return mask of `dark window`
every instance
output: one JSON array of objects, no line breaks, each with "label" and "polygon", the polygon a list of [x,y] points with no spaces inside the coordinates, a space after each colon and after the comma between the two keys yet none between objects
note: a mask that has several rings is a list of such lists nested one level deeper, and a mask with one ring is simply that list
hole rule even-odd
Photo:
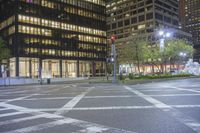
[{"label": "dark window", "polygon": [[144,8],[142,8],[138,10],[138,13],[140,13],[144,12]]},{"label": "dark window", "polygon": [[171,18],[164,16],[164,21],[170,23],[171,23]]},{"label": "dark window", "polygon": [[118,27],[122,27],[123,25],[123,21],[119,21],[121,22],[118,22]]},{"label": "dark window", "polygon": [[153,17],[153,13],[150,13],[146,14],[146,20],[152,19]]},{"label": "dark window", "polygon": [[126,26],[130,24],[130,20],[128,19],[129,20],[125,20],[125,26]]},{"label": "dark window", "polygon": [[115,29],[117,27],[115,22],[114,24],[113,22],[112,27],[112,29]]},{"label": "dark window", "polygon": [[161,14],[157,13],[155,13],[155,18],[159,20],[163,20],[163,16]]},{"label": "dark window", "polygon": [[149,4],[153,3],[152,0],[147,0],[146,3],[146,5]]},{"label": "dark window", "polygon": [[131,19],[131,23],[134,24],[132,23],[137,23],[137,17],[135,17]]},{"label": "dark window", "polygon": [[139,22],[146,20],[145,19],[144,15],[140,16],[139,17]]},{"label": "dark window", "polygon": [[173,22],[173,25],[178,25],[178,21],[176,20],[171,21]]}]

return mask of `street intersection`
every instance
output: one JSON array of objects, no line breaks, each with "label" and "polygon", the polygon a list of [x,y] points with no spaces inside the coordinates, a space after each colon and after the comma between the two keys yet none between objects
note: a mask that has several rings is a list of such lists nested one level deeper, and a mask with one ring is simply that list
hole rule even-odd
[{"label": "street intersection", "polygon": [[24,86],[14,86],[0,87],[0,132],[3,133],[81,133],[200,133],[200,79],[196,78],[190,79],[177,80],[153,83],[133,85],[113,84],[90,84],[86,83],[68,84],[36,85]]}]

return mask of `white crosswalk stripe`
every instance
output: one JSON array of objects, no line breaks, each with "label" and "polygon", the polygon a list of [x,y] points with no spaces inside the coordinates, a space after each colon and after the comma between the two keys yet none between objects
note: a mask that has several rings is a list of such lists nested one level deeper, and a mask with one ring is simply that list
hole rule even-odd
[{"label": "white crosswalk stripe", "polygon": [[[14,130],[3,132],[6,133],[21,133],[36,132],[41,130],[46,129],[57,126],[66,124],[70,126],[75,126],[81,128],[83,128],[84,129],[79,131],[88,131],[88,133],[97,133],[96,130],[99,133],[105,132],[110,133],[137,133],[120,129],[106,126],[98,124],[80,120],[62,116],[60,115],[43,112],[37,111],[39,110],[34,110],[23,107],[18,106],[9,104],[7,103],[1,103],[0,102],[1,106],[11,109],[15,109],[17,111],[21,111],[19,112],[9,113],[6,115],[4,116],[9,116],[9,114],[23,114],[28,113],[34,115],[36,115],[35,116],[16,119],[15,120],[5,121],[5,124],[7,124],[25,121],[28,120],[32,120],[38,118],[45,118],[53,120],[52,122],[48,122],[43,124],[33,125],[35,126],[30,126],[25,128],[21,128]],[[5,125],[2,123],[0,123],[0,125]],[[78,130],[77,133],[79,132]]]},{"label": "white crosswalk stripe", "polygon": [[40,115],[36,115],[38,116],[33,116],[22,118],[14,119],[1,122],[0,121],[0,126],[3,125],[12,124],[25,121],[30,120],[32,120],[37,119],[43,117]]},{"label": "white crosswalk stripe", "polygon": [[16,115],[23,114],[23,112],[10,112],[12,113],[8,113],[0,114],[0,118],[5,117],[12,116]]}]

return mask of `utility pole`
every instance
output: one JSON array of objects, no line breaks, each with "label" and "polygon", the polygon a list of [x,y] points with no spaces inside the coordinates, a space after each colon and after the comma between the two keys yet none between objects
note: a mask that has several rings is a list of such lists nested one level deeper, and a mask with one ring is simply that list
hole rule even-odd
[{"label": "utility pole", "polygon": [[115,43],[116,37],[114,34],[112,37],[111,35],[112,49],[112,53],[111,53],[113,57],[114,70],[113,71],[113,79],[112,83],[117,83],[116,70],[117,65],[116,62],[116,48]]}]

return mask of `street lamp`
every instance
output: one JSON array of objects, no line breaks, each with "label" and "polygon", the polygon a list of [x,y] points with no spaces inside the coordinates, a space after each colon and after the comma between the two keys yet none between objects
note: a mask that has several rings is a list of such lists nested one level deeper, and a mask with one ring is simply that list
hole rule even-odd
[{"label": "street lamp", "polygon": [[158,34],[161,38],[160,39],[160,51],[162,52],[164,49],[164,43],[166,38],[170,38],[171,37],[171,33],[167,31],[161,30],[158,32]]},{"label": "street lamp", "polygon": [[184,57],[188,56],[187,55],[187,53],[181,52],[180,51],[179,56]]},{"label": "street lamp", "polygon": [[[188,54],[184,52],[180,52],[179,54],[180,58],[180,63],[184,66],[185,63],[184,62],[185,58],[187,55]],[[178,66],[178,71],[179,69],[179,64]]]}]

